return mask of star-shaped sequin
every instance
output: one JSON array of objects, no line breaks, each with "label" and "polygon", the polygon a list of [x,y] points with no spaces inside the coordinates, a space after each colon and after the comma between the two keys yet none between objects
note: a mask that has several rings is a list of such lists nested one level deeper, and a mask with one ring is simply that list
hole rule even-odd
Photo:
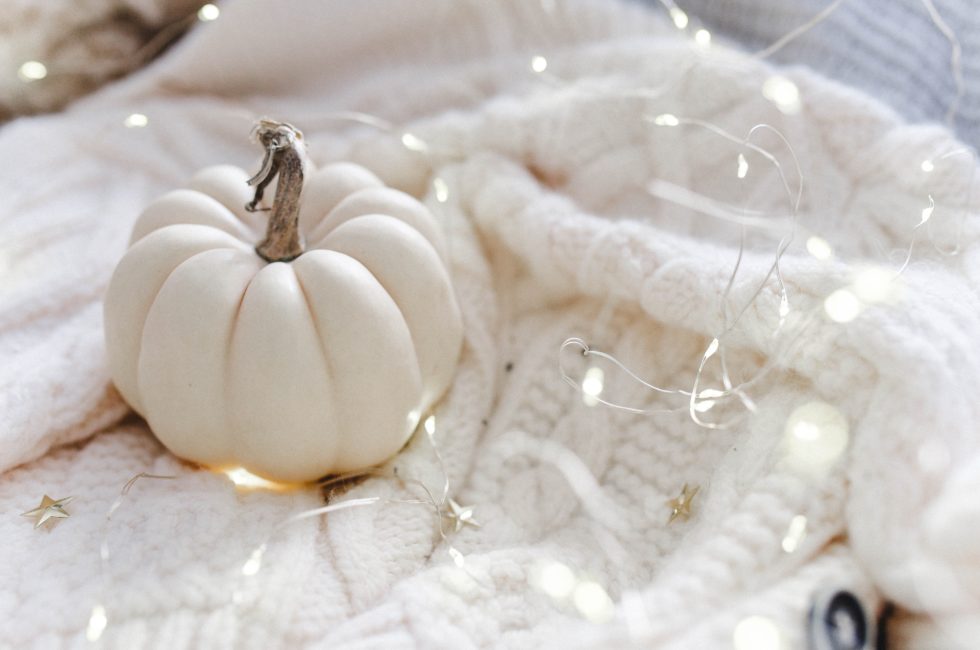
[{"label": "star-shaped sequin", "polygon": [[445,517],[454,521],[455,532],[459,532],[464,526],[469,525],[479,528],[482,525],[473,518],[473,507],[461,507],[453,498],[448,498],[448,508],[444,515]]},{"label": "star-shaped sequin", "polygon": [[34,527],[36,529],[53,519],[66,518],[70,516],[68,512],[64,510],[64,506],[71,502],[73,497],[68,497],[57,500],[51,499],[48,495],[44,495],[40,504],[37,508],[24,513],[20,516],[31,517],[36,519]]},{"label": "star-shaped sequin", "polygon": [[691,513],[690,509],[691,503],[699,490],[699,486],[695,486],[691,490],[687,484],[684,484],[681,494],[677,497],[666,502],[671,507],[671,513],[667,524],[673,523],[678,518],[689,519]]}]

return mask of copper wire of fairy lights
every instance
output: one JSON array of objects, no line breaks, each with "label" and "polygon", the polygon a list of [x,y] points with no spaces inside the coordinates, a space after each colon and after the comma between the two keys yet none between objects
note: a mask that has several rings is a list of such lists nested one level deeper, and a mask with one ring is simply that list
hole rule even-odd
[{"label": "copper wire of fairy lights", "polygon": [[[662,179],[652,178],[644,187],[651,196],[739,228],[737,256],[719,299],[723,325],[692,362],[697,369],[689,386],[662,387],[645,380],[625,362],[571,333],[557,351],[558,377],[594,404],[636,415],[686,412],[693,423],[707,429],[727,429],[743,415],[714,423],[705,416],[716,405],[736,398],[749,413],[757,409],[749,391],[780,366],[782,360],[804,343],[809,324],[826,315],[839,322],[828,303],[797,305],[783,278],[781,260],[800,230],[799,212],[804,193],[804,171],[788,137],[768,123],[756,124],[740,137],[712,122],[670,113],[644,114],[637,117],[652,128],[691,128],[704,130],[739,149],[732,162],[736,178],[741,182],[752,172],[746,153],[760,156],[778,176],[786,206],[782,214],[765,214],[720,201]],[[277,534],[295,523],[347,509],[371,507],[420,506],[434,518],[438,538],[454,565],[482,584],[482,576],[470,570],[465,557],[452,543],[452,532],[445,524],[459,513],[451,508],[454,490],[436,438],[436,413],[421,420],[414,434],[425,436],[440,472],[440,484],[435,491],[419,479],[382,467],[325,479],[316,486],[325,492],[354,480],[380,478],[397,481],[416,494],[405,498],[373,496],[344,498],[284,517],[243,560],[228,597],[236,607],[248,607],[249,583],[260,573]],[[615,566],[626,566],[627,552],[617,536],[628,528],[628,519],[576,453],[554,441],[538,440],[514,430],[515,452],[532,456],[559,470],[590,520],[594,540]],[[648,623],[642,601],[628,589],[614,602],[606,588],[559,561],[543,559],[531,573],[535,587],[559,601],[590,603],[576,608],[581,616],[596,623],[606,622],[618,606],[625,614],[631,629],[641,636]],[[748,379],[735,383],[730,372],[726,339],[761,294],[772,285],[778,294],[777,323],[771,335],[776,348]],[[958,255],[963,227],[970,205],[977,154],[969,148],[957,148],[921,162],[924,175],[954,157],[969,156],[972,169],[953,244],[943,247],[934,239],[934,193],[926,193],[919,221],[912,228],[903,261],[882,280],[892,283],[909,267],[917,241],[925,230],[939,254]],[[312,131],[337,121],[366,126],[394,136],[406,150],[443,163],[459,154],[375,115],[353,111],[339,111],[292,119]],[[571,352],[611,365],[636,384],[669,402],[662,407],[641,408],[624,404],[609,394],[600,373],[574,378],[565,365]],[[128,480],[105,514],[104,533],[100,548],[102,593],[91,614],[85,638],[99,643],[112,618],[106,607],[109,591],[108,570],[111,556],[108,542],[111,520],[138,480],[176,478],[140,472]],[[754,290],[742,305],[732,305],[732,290],[741,271],[748,232],[759,232],[778,237],[771,262],[762,277],[753,281]],[[946,115],[947,124],[955,120],[964,91],[960,41],[930,0],[921,0],[933,23],[951,45],[950,66],[956,89]],[[833,0],[814,16],[754,55],[758,59],[768,58],[827,19],[846,0]],[[691,38],[698,47],[709,47],[712,35],[671,0],[660,0],[676,29],[693,32]],[[800,100],[792,83],[778,76],[764,94],[788,113]],[[527,63],[527,68],[541,83],[559,87],[564,84],[547,58],[537,53]],[[765,131],[783,144],[792,163],[793,183],[777,153],[753,141]],[[790,522],[783,549],[792,553],[805,531],[806,516],[798,515]],[[808,233],[807,249],[817,260],[831,259],[834,250],[816,233]],[[453,189],[442,176],[434,175],[428,185],[437,205],[448,203]],[[153,116],[134,112],[123,121],[126,128],[146,128]],[[664,88],[640,88],[619,95],[649,99],[657,97]],[[717,360],[719,387],[704,387],[707,366]],[[21,75],[41,79],[50,72],[38,61]],[[835,291],[840,307],[839,315],[849,315],[850,298]],[[217,7],[196,13],[201,22],[218,18]],[[547,16],[554,15],[558,3],[554,0],[539,0]],[[768,630],[766,621],[751,620],[743,628]],[[235,114],[252,122],[258,117],[243,109]],[[796,309],[801,316],[790,325],[786,317]]]}]

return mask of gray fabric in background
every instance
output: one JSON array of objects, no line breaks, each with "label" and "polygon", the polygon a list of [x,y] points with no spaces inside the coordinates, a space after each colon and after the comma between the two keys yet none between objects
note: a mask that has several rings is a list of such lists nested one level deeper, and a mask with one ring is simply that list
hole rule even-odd
[{"label": "gray fabric in background", "polygon": [[[888,104],[911,122],[936,122],[944,124],[948,107],[956,94],[950,66],[950,44],[933,23],[922,0],[843,0],[842,4],[826,19],[770,57],[773,63],[805,65],[826,76],[862,90]],[[716,36],[723,36],[751,52],[765,48],[830,5],[833,0],[676,0],[679,7],[690,15],[692,28],[699,21]],[[961,140],[976,148],[980,143],[980,0],[933,0],[938,12],[955,33],[961,43],[964,90],[954,128]],[[666,11],[658,0],[643,0],[655,10]]]}]

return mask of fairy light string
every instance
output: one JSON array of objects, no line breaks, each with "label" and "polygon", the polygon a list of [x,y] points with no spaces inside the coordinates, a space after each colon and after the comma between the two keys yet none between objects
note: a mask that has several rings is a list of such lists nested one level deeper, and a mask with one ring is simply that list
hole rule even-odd
[{"label": "fairy light string", "polygon": [[100,546],[100,568],[102,591],[101,599],[93,606],[86,630],[86,640],[91,643],[99,642],[109,622],[109,617],[105,605],[109,591],[108,586],[108,573],[110,558],[109,536],[112,517],[121,506],[132,488],[137,482],[143,479],[158,480],[173,480],[178,477],[171,475],[160,475],[144,472],[140,472],[129,479],[124,485],[104,516],[103,534]]},{"label": "fairy light string", "polygon": [[[799,212],[804,190],[804,172],[787,136],[768,123],[755,124],[742,138],[709,121],[666,113],[646,113],[638,118],[655,127],[690,127],[703,129],[739,148],[732,170],[740,182],[755,172],[747,154],[759,155],[777,174],[788,206],[783,214],[765,213],[719,201],[661,179],[652,179],[645,189],[653,196],[740,228],[736,258],[720,296],[722,327],[701,352],[690,387],[664,388],[643,379],[624,362],[578,337],[570,337],[558,348],[558,370],[561,380],[595,403],[638,416],[685,412],[696,425],[708,429],[726,429],[743,416],[715,423],[704,418],[705,412],[736,397],[749,413],[757,407],[748,392],[781,367],[784,360],[804,345],[811,326],[834,311],[822,300],[808,306],[791,303],[780,263],[799,230]],[[421,506],[432,515],[439,541],[455,566],[485,586],[485,578],[468,569],[465,557],[451,542],[459,523],[449,473],[436,440],[435,415],[421,421],[415,435],[424,432],[441,476],[437,491],[424,482],[393,469],[378,468],[328,478],[316,484],[329,503],[296,513],[279,522],[242,562],[229,595],[234,606],[247,606],[248,585],[262,570],[275,536],[296,523],[350,509],[399,505]],[[595,540],[611,563],[622,571],[630,555],[616,536],[630,528],[617,500],[606,497],[599,482],[575,453],[553,441],[539,441],[515,431],[520,441],[518,451],[558,468],[583,508]],[[650,625],[643,602],[627,589],[616,603],[602,585],[554,559],[541,562],[532,574],[537,587],[557,602],[570,603],[586,618],[598,623],[609,621],[613,607],[623,607],[632,631],[641,636]],[[763,292],[774,283],[776,288],[778,324],[772,333],[773,351],[749,378],[736,384],[730,375],[726,339]],[[373,115],[355,111],[338,111],[291,119],[312,132],[341,123],[368,127],[396,138],[405,150],[422,156],[432,168],[460,158],[462,153],[419,136],[417,132]],[[595,373],[576,380],[564,365],[569,353],[608,363],[659,398],[683,402],[661,408],[641,408],[625,405],[608,396],[604,374]],[[935,192],[929,192],[918,223],[911,230],[911,241],[895,279],[908,269],[919,232],[924,227],[937,251],[945,255],[959,254],[963,227],[971,205],[976,152],[962,147],[920,163],[926,175],[952,157],[969,156],[971,173],[953,249],[942,249],[933,237]],[[778,237],[772,262],[746,302],[736,306],[730,298],[742,269],[749,232]],[[128,481],[105,515],[105,532],[100,550],[103,595],[90,614],[87,639],[98,643],[111,618],[106,608],[110,556],[108,542],[110,520],[139,479],[172,479],[176,477],[139,473]],[[951,44],[951,65],[958,92],[946,115],[950,124],[955,118],[963,92],[960,43],[929,0],[922,0],[935,24]],[[416,493],[414,497],[341,497],[342,489],[357,481],[376,478],[397,482]],[[790,115],[799,110],[800,94],[791,80],[775,76],[760,91],[782,112]],[[755,55],[759,59],[767,58],[829,17],[844,1],[836,0],[807,22]],[[696,45],[710,45],[711,34],[690,17],[671,0],[661,0],[677,30],[692,31]],[[555,66],[542,54],[534,54],[525,65],[544,84],[560,87],[569,83],[553,73]],[[785,553],[794,553],[806,534],[806,515],[798,514],[789,522],[781,544]],[[753,141],[762,132],[774,135],[786,148],[798,183],[791,183],[779,155]],[[834,260],[835,250],[817,233],[809,233],[805,248],[817,261]],[[436,205],[449,202],[453,188],[436,170],[427,184]],[[667,86],[640,88],[608,96],[611,100],[632,97],[654,100],[662,96]],[[753,637],[752,630],[765,628],[763,617],[742,620],[735,632],[737,644]],[[122,121],[127,130],[150,126],[152,115],[133,111]],[[707,366],[718,359],[720,388],[703,388]],[[206,22],[219,16],[217,6],[205,5],[191,18]],[[49,72],[40,61],[21,74],[43,79]],[[788,434],[806,438],[807,426],[793,427]],[[235,116],[253,122],[258,116],[242,109]],[[786,324],[791,308],[801,315],[790,327]],[[854,284],[840,289],[858,297]],[[554,2],[541,0],[542,5],[554,9]],[[627,576],[620,576],[620,584],[629,584]]]}]

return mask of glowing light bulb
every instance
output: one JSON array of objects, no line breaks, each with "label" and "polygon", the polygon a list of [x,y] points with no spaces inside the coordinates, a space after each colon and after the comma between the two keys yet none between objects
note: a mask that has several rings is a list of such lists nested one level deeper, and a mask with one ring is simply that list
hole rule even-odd
[{"label": "glowing light bulb", "polygon": [[739,153],[738,158],[737,178],[742,179],[746,177],[748,169],[748,164],[746,159],[743,154]]},{"label": "glowing light bulb", "polygon": [[18,71],[18,75],[22,81],[28,82],[40,80],[46,77],[48,72],[46,67],[42,62],[32,60],[26,62],[21,65]]},{"label": "glowing light bulb", "polygon": [[702,413],[709,411],[716,403],[715,399],[724,395],[724,392],[716,389],[703,389],[698,395],[693,407],[695,411]]},{"label": "glowing light bulb", "polygon": [[465,563],[465,558],[463,554],[454,547],[449,547],[448,552],[453,560],[454,564],[459,568],[463,567]]},{"label": "glowing light bulb", "polygon": [[802,515],[795,515],[791,521],[790,525],[786,534],[782,541],[782,548],[787,553],[792,553],[798,548],[799,544],[805,535],[807,524],[807,518]]},{"label": "glowing light bulb", "polygon": [[209,3],[200,7],[197,14],[199,20],[205,22],[216,20],[220,14],[220,9],[214,4]]},{"label": "glowing light bulb", "polygon": [[670,16],[676,27],[681,30],[685,29],[689,23],[689,17],[681,8],[674,6],[669,9]]},{"label": "glowing light bulb", "polygon": [[589,581],[583,581],[576,586],[573,593],[573,601],[576,608],[583,617],[594,623],[606,623],[613,617],[615,609],[612,601],[602,586],[595,582]]},{"label": "glowing light bulb", "polygon": [[445,203],[448,201],[449,191],[447,183],[440,177],[435,177],[433,180],[433,185],[436,200],[441,203]]},{"label": "glowing light bulb", "polygon": [[798,88],[795,83],[785,77],[778,75],[773,75],[764,82],[762,89],[763,96],[775,104],[778,109],[785,114],[794,114],[800,111],[800,96]]},{"label": "glowing light bulb", "polygon": [[139,128],[147,126],[148,122],[148,117],[141,113],[133,113],[126,117],[123,123],[128,128]]},{"label": "glowing light bulb", "polygon": [[921,220],[918,225],[920,226],[926,223],[931,217],[933,213],[935,206],[934,198],[930,195],[928,195],[930,205],[923,209],[921,213]]},{"label": "glowing light bulb", "polygon": [[761,616],[750,616],[740,621],[736,626],[734,631],[733,640],[735,650],[783,650],[785,646],[783,640],[783,633],[771,619]]},{"label": "glowing light bulb", "polygon": [[818,236],[810,236],[806,242],[806,250],[815,258],[822,261],[830,259],[833,255],[833,249],[827,241]]},{"label": "glowing light bulb", "polygon": [[424,428],[428,435],[434,435],[435,431],[435,424],[436,420],[434,415],[429,415],[424,422]]},{"label": "glowing light bulb", "polygon": [[531,60],[530,66],[533,71],[537,73],[543,72],[547,69],[548,65],[547,59],[542,56],[534,56]]},{"label": "glowing light bulb", "polygon": [[262,563],[262,557],[266,548],[265,543],[263,545],[254,550],[250,557],[242,567],[242,574],[246,576],[253,576],[260,570]]},{"label": "glowing light bulb", "polygon": [[839,289],[828,296],[824,302],[824,309],[830,319],[839,323],[845,323],[854,320],[859,314],[862,307],[860,302],[857,297],[849,289]]},{"label": "glowing light bulb", "polygon": [[933,171],[935,167],[932,160],[926,159],[921,164],[921,170],[924,172],[929,173]]},{"label": "glowing light bulb", "polygon": [[576,585],[576,579],[572,570],[568,566],[556,561],[545,564],[539,568],[534,577],[535,582],[542,591],[554,599],[563,599],[571,595]]},{"label": "glowing light bulb", "polygon": [[709,31],[703,28],[697,30],[694,37],[695,41],[699,46],[704,47],[708,47],[711,42],[711,35]]},{"label": "glowing light bulb", "polygon": [[798,469],[808,471],[822,471],[834,463],[846,449],[849,441],[849,427],[846,419],[839,409],[825,402],[815,401],[798,406],[790,415],[785,425],[784,444],[787,460]]},{"label": "glowing light bulb", "polygon": [[244,469],[239,467],[224,471],[225,473],[232,481],[236,486],[246,488],[268,488],[272,489],[282,487],[278,484],[267,480],[253,474]]},{"label": "glowing light bulb", "polygon": [[97,604],[93,608],[86,630],[86,639],[90,642],[95,642],[99,640],[107,625],[107,616],[104,608],[101,604]]},{"label": "glowing light bulb", "polygon": [[598,398],[604,388],[604,373],[601,368],[595,367],[591,367],[586,372],[582,382],[583,402],[589,406],[595,406],[598,402]]},{"label": "glowing light bulb", "polygon": [[410,150],[418,152],[425,152],[428,148],[427,144],[421,139],[411,133],[404,133],[401,138],[403,145]]},{"label": "glowing light bulb", "polygon": [[667,113],[658,115],[654,119],[654,123],[661,126],[676,126],[680,123],[678,118],[672,114]]},{"label": "glowing light bulb", "polygon": [[706,359],[711,357],[716,354],[719,348],[720,344],[719,340],[716,338],[714,338],[709,345],[705,352],[704,357]]}]

